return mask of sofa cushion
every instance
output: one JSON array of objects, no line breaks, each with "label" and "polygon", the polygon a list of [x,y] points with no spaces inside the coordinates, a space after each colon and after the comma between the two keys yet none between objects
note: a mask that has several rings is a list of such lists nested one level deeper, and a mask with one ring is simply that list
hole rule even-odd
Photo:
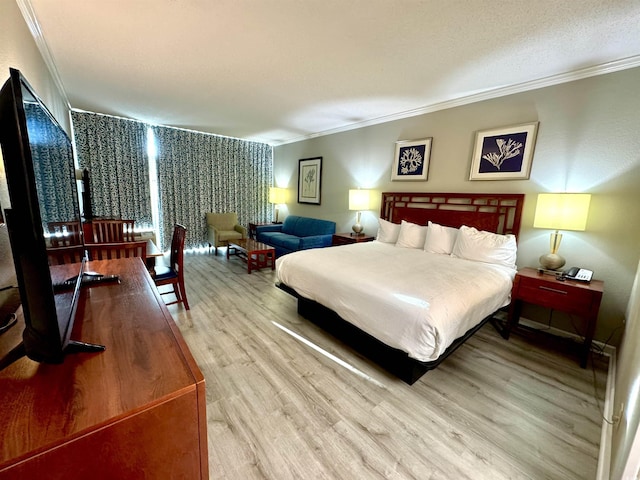
[{"label": "sofa cushion", "polygon": [[300,237],[295,236],[287,234],[280,232],[263,232],[258,240],[264,243],[268,244],[272,246],[277,246],[284,247],[295,250],[299,248]]},{"label": "sofa cushion", "polygon": [[336,226],[335,222],[324,220],[290,215],[285,220],[282,227],[282,232],[300,237],[320,235],[334,234]]},{"label": "sofa cushion", "polygon": [[225,230],[223,231],[218,231],[218,240],[221,241],[226,241],[238,239],[242,239],[243,237],[241,233],[237,231],[233,230]]}]

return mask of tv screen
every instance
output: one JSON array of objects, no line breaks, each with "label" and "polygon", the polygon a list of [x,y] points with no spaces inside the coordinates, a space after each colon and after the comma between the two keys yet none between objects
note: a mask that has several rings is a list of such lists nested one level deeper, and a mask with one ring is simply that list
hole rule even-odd
[{"label": "tv screen", "polygon": [[70,340],[85,261],[74,264],[71,277],[76,279],[72,289],[55,294],[48,250],[53,247],[75,245],[82,249],[81,222],[75,176],[75,165],[71,140],[19,71],[11,68],[9,78],[0,91],[0,139],[9,204],[2,205],[13,257],[13,262],[25,324],[22,343],[6,356],[0,366],[4,366],[24,354],[38,362],[61,363],[65,354],[83,344]]}]

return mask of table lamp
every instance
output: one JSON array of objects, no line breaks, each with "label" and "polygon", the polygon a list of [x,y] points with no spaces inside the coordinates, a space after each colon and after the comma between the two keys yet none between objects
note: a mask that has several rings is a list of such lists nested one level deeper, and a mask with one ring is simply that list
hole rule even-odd
[{"label": "table lamp", "polygon": [[370,207],[370,190],[352,189],[349,192],[349,210],[353,211],[357,211],[356,223],[352,227],[352,229],[356,235],[363,235],[363,227],[360,223],[361,213],[362,210],[368,210]]},{"label": "table lamp", "polygon": [[563,193],[542,193],[538,195],[533,227],[538,228],[554,229],[555,233],[551,233],[550,246],[550,253],[541,256],[539,260],[541,265],[544,269],[555,270],[560,269],[565,263],[565,259],[557,253],[562,239],[562,234],[558,231],[563,230],[585,231],[591,195],[587,194]]},{"label": "table lamp", "polygon": [[275,205],[275,219],[274,223],[280,223],[278,220],[279,209],[279,205],[286,203],[286,194],[287,192],[285,188],[274,187],[270,187],[269,192],[269,202]]}]

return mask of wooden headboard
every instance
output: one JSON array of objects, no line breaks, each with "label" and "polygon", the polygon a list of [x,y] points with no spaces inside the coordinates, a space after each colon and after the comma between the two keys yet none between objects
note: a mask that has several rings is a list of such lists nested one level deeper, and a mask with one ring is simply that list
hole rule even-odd
[{"label": "wooden headboard", "polygon": [[408,193],[388,192],[382,192],[381,218],[399,224],[402,220],[426,226],[429,220],[435,223],[456,228],[465,225],[482,230],[504,234],[514,234],[518,237],[524,200],[524,194],[487,194],[465,193],[428,193],[412,192]]}]

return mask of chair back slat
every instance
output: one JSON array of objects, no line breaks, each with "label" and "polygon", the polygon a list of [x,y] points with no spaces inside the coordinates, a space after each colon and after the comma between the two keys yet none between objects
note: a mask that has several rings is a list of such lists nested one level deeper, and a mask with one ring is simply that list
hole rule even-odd
[{"label": "chair back slat", "polygon": [[78,221],[76,222],[49,222],[47,225],[47,230],[50,235],[49,239],[51,247],[58,247],[83,245],[82,230],[82,223]]},{"label": "chair back slat", "polygon": [[104,219],[96,219],[91,221],[91,236],[90,243],[115,243],[132,242],[135,240],[134,235],[134,220]]}]

